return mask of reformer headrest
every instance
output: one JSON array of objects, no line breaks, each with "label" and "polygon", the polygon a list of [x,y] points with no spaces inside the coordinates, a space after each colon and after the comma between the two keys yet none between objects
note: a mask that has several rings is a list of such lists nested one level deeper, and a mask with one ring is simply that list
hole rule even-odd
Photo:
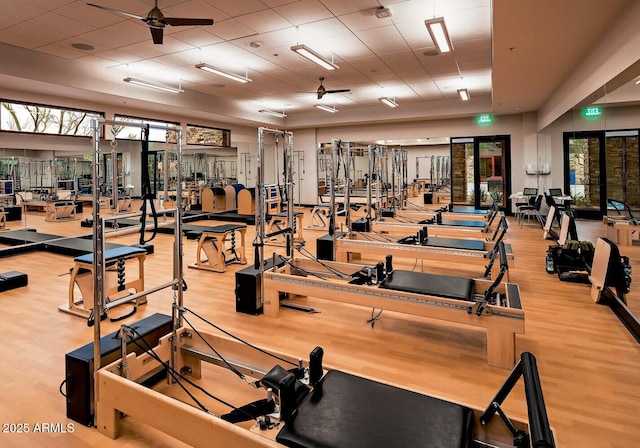
[{"label": "reformer headrest", "polygon": [[[259,382],[267,389],[271,388],[274,393],[279,394],[280,390],[280,382],[291,373],[279,365],[276,365],[268,372],[264,376]],[[295,383],[295,396],[297,397],[298,403],[310,390],[300,381],[296,378]]]}]

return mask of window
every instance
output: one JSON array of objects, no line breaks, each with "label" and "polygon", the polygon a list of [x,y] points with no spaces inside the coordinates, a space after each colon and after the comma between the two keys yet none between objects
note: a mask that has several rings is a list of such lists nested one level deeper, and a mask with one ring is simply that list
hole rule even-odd
[{"label": "window", "polygon": [[155,127],[149,129],[149,141],[165,143],[177,143],[177,140],[175,131],[166,129],[159,129],[156,127],[162,127],[167,128],[170,126],[179,126],[178,122],[169,122],[152,120],[144,118],[119,115],[115,115],[113,120],[117,121],[128,122],[137,125],[131,126],[122,125],[112,126],[112,131],[115,135],[116,139],[135,140],[141,140],[141,129],[140,125],[148,124]]},{"label": "window", "polygon": [[225,147],[230,147],[231,138],[231,134],[230,130],[187,124],[187,134],[186,141],[188,145],[203,145]]},{"label": "window", "polygon": [[76,109],[54,107],[45,105],[5,101],[0,101],[0,131],[49,134],[55,135],[78,136],[92,136],[92,130],[90,120],[104,117],[103,113],[99,112]]}]

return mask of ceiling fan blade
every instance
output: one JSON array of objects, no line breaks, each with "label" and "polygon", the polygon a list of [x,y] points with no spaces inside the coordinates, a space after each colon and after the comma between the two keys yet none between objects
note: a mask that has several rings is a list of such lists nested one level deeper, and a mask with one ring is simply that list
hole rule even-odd
[{"label": "ceiling fan blade", "polygon": [[183,18],[165,17],[161,20],[165,23],[172,26],[197,26],[201,25],[204,26],[209,25],[213,25],[214,21],[213,19],[189,18]]},{"label": "ceiling fan blade", "polygon": [[115,9],[100,5],[89,3],[85,3],[89,6],[95,7],[101,9],[118,14],[137,19],[145,21],[146,17],[141,16]]},{"label": "ceiling fan blade", "polygon": [[162,44],[163,42],[163,28],[149,27],[152,37],[154,44]]},{"label": "ceiling fan blade", "polygon": [[326,93],[342,93],[349,92],[352,90],[348,89],[338,89],[336,90],[327,90]]}]

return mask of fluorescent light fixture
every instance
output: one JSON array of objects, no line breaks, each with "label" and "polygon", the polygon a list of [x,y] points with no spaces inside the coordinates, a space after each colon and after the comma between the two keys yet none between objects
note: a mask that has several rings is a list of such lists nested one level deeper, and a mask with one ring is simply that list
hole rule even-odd
[{"label": "fluorescent light fixture", "polygon": [[316,104],[315,107],[320,109],[331,113],[335,113],[339,111],[333,107],[327,105],[321,104]]},{"label": "fluorescent light fixture", "polygon": [[434,43],[438,49],[439,53],[445,53],[449,52],[453,50],[453,46],[451,42],[445,25],[444,19],[445,18],[441,17],[428,20],[425,20],[425,25]]},{"label": "fluorescent light fixture", "polygon": [[122,80],[124,81],[133,84],[142,86],[173,93],[183,93],[184,91],[179,87],[174,87],[166,86],[147,81],[129,77],[127,77]]},{"label": "fluorescent light fixture", "polygon": [[394,99],[386,97],[383,97],[379,98],[379,100],[388,106],[394,108],[399,106]]},{"label": "fluorescent light fixture", "polygon": [[303,44],[299,44],[291,47],[291,50],[297,53],[312,62],[328,70],[339,69],[339,66],[328,60],[323,57]]},{"label": "fluorescent light fixture", "polygon": [[463,101],[467,101],[471,98],[470,97],[468,90],[465,88],[461,88],[463,89],[458,89],[457,92],[460,97],[461,100]]},{"label": "fluorescent light fixture", "polygon": [[261,109],[260,108],[259,113],[270,115],[275,117],[284,118],[288,116],[283,112],[279,112],[266,109]]},{"label": "fluorescent light fixture", "polygon": [[225,77],[232,80],[243,83],[251,82],[253,81],[246,76],[242,76],[227,72],[220,69],[214,67],[205,63],[195,64],[195,67],[201,70],[206,71],[210,73]]}]

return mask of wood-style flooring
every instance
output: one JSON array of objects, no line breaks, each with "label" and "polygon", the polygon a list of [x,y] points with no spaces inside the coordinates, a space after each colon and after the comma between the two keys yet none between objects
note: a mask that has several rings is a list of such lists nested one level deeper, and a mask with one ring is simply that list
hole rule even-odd
[{"label": "wood-style flooring", "polygon": [[[310,350],[317,345],[324,347],[325,363],[344,370],[422,392],[485,408],[505,379],[508,371],[486,365],[485,336],[482,331],[385,311],[373,327],[365,322],[371,317],[372,309],[309,298],[297,300],[322,312],[313,315],[283,308],[279,319],[235,313],[235,272],[246,266],[230,265],[224,274],[186,268],[195,261],[196,241],[184,240],[184,268],[188,289],[185,293],[185,305],[241,337],[262,345],[307,357]],[[592,303],[587,285],[566,283],[545,272],[545,251],[552,242],[543,240],[540,226],[519,226],[510,218],[509,241],[516,255],[510,269],[510,281],[519,284],[526,315],[526,334],[517,336],[516,350],[532,352],[537,358],[549,419],[556,432],[558,447],[585,448],[626,448],[640,446],[640,380],[640,346],[607,307]],[[128,421],[123,436],[113,442],[91,427],[84,427],[66,418],[65,398],[58,391],[65,374],[64,355],[93,340],[93,331],[84,320],[58,311],[58,306],[67,301],[71,258],[42,251],[0,259],[0,272],[15,270],[29,274],[29,286],[0,294],[0,356],[3,366],[0,375],[0,447],[172,447],[185,445],[143,425]],[[149,287],[171,279],[172,236],[159,234],[153,242],[156,252],[146,258],[146,282]],[[475,265],[395,260],[396,267],[477,277],[482,271]],[[87,234],[91,230],[80,227],[80,221],[44,222],[44,213],[28,212],[25,226],[60,235]],[[126,324],[157,312],[171,313],[172,291],[167,290],[154,294]],[[509,415],[522,418],[526,415],[523,387],[519,384],[503,406]],[[594,221],[577,221],[579,238],[591,240],[607,232],[603,223]],[[73,423],[73,433],[33,433],[36,423]],[[633,268],[640,269],[640,246],[621,247],[621,253],[630,256]],[[633,283],[629,306],[640,314],[640,284]],[[304,230],[308,250],[315,253],[315,238],[326,232]],[[132,234],[109,239],[122,244],[136,244],[138,235]],[[9,434],[10,424],[29,424],[29,433]],[[254,260],[250,245],[255,233],[251,225],[247,233],[249,264]],[[103,335],[116,330],[119,323],[103,322]],[[25,218],[20,222],[8,222],[7,229],[24,228]],[[238,389],[248,387],[236,381]],[[215,382],[209,386],[217,393]]]}]

